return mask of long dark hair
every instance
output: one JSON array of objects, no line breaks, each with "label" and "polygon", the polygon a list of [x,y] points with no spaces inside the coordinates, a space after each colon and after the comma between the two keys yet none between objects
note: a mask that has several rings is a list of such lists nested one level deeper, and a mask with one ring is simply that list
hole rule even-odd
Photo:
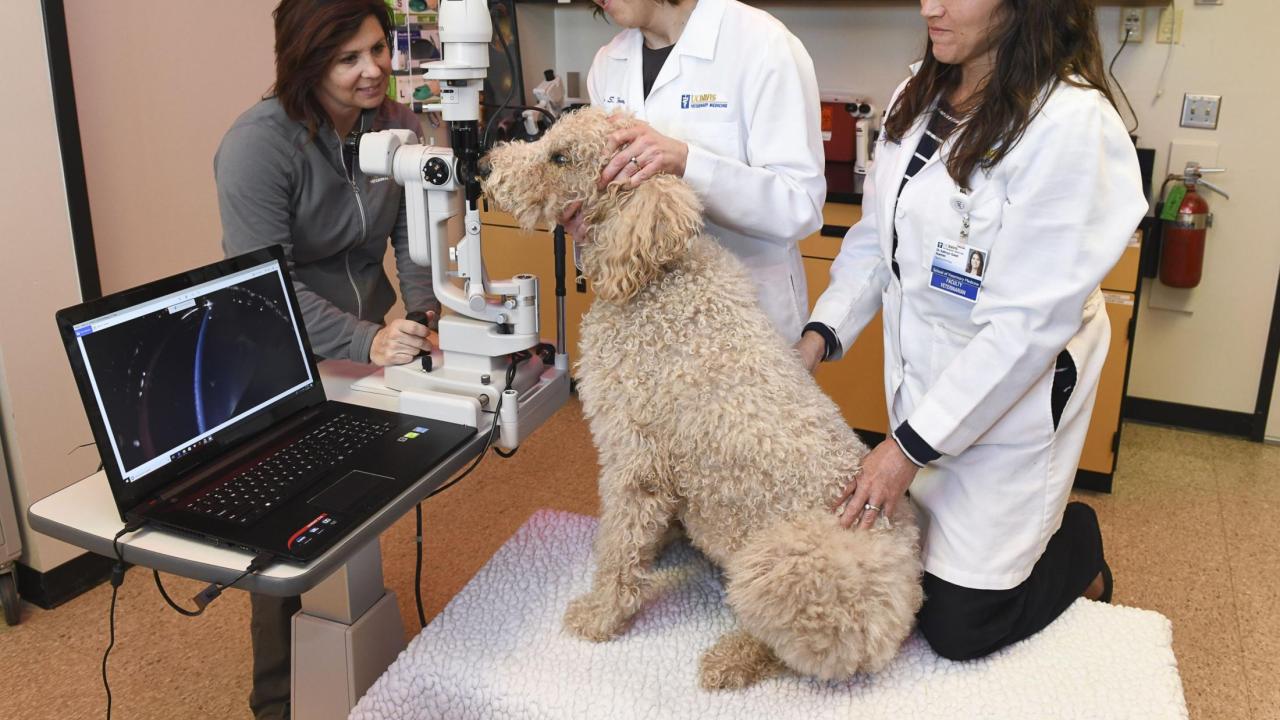
[{"label": "long dark hair", "polygon": [[320,126],[328,121],[328,115],[313,92],[323,79],[340,47],[356,33],[367,17],[374,16],[388,37],[392,30],[391,18],[384,0],[282,0],[273,12],[275,31],[276,81],[269,94],[277,97],[289,118],[306,124],[310,138],[314,138]]},{"label": "long dark hair", "polygon": [[[1096,18],[1092,0],[1004,0],[998,14],[1003,16],[990,34],[997,54],[989,77],[961,111],[966,116],[946,159],[947,172],[963,187],[976,169],[988,169],[998,164],[1020,139],[1048,95],[1047,91],[1061,82],[1099,91],[1115,106],[1104,75],[1102,54],[1096,30]],[[920,70],[909,81],[885,121],[886,138],[899,143],[919,117],[959,84],[961,77],[961,66],[942,63],[934,59],[930,40]]]}]

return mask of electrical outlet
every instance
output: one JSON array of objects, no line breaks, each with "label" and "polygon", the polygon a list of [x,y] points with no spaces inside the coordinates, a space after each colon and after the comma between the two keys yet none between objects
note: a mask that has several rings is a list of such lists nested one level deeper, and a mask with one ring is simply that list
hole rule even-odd
[{"label": "electrical outlet", "polygon": [[1217,129],[1221,96],[1211,95],[1185,94],[1180,123],[1181,127],[1211,129]]},{"label": "electrical outlet", "polygon": [[1122,43],[1126,42],[1139,43],[1143,41],[1145,10],[1140,7],[1125,7],[1121,9],[1118,40]]},{"label": "electrical outlet", "polygon": [[1172,7],[1165,7],[1160,11],[1156,42],[1166,44],[1177,44],[1181,42],[1181,37],[1183,10]]}]

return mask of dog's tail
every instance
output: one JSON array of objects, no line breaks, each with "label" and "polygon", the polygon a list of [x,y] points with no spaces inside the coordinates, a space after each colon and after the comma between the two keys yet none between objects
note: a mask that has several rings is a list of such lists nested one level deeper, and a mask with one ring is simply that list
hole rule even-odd
[{"label": "dog's tail", "polygon": [[779,522],[754,534],[726,565],[727,599],[744,629],[767,644],[783,663],[798,672],[828,680],[846,679],[858,672],[876,672],[886,667],[910,632],[923,599],[917,527],[908,507],[891,529],[881,521],[876,529],[851,531],[841,527],[832,512],[815,511]]}]

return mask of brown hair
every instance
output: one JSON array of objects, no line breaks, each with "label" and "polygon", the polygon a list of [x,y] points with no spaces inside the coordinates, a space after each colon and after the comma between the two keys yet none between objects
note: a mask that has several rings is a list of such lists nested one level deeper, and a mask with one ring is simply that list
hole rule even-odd
[{"label": "brown hair", "polygon": [[[1106,83],[1092,0],[1005,0],[997,14],[1003,16],[990,35],[997,56],[991,72],[964,108],[956,108],[966,116],[946,160],[949,175],[963,187],[977,168],[988,169],[998,164],[1020,139],[1048,96],[1047,92],[1060,82],[1101,92],[1115,106],[1115,101]],[[961,78],[961,66],[942,63],[934,59],[930,40],[920,69],[906,86],[885,121],[886,138],[899,143],[919,117],[958,85]]]},{"label": "brown hair", "polygon": [[310,138],[314,138],[320,127],[329,117],[313,91],[321,83],[340,47],[356,33],[367,17],[372,16],[377,19],[385,34],[390,35],[392,28],[391,18],[384,0],[282,0],[273,12],[275,27],[276,80],[268,95],[277,97],[289,118],[306,124]]},{"label": "brown hair", "polygon": [[[669,5],[679,5],[682,0],[652,0],[652,2],[659,3],[664,2]],[[596,5],[593,10],[593,14],[597,17],[604,17],[604,10],[598,5]]]}]

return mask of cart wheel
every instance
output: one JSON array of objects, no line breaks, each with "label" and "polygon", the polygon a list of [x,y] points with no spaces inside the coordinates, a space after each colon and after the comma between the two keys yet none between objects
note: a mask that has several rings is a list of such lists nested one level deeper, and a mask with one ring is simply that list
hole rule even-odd
[{"label": "cart wheel", "polygon": [[0,603],[3,607],[4,619],[7,625],[13,626],[19,623],[20,617],[20,602],[17,590],[15,575],[10,571],[9,573],[0,574]]}]

